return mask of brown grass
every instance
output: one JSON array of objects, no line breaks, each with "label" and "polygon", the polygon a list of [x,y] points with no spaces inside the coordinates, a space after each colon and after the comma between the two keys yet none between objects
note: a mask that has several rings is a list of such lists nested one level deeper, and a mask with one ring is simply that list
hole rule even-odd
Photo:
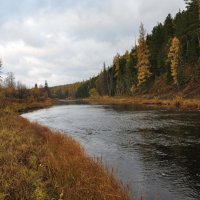
[{"label": "brown grass", "polygon": [[37,109],[49,107],[53,105],[54,101],[50,99],[42,100],[44,101],[27,100],[7,99],[9,98],[0,98],[0,109],[5,110],[3,111],[7,110],[20,113],[23,112],[29,111]]},{"label": "brown grass", "polygon": [[106,97],[102,97],[85,99],[85,101],[95,104],[130,104],[141,105],[159,107],[164,107],[169,109],[188,110],[196,110],[196,111],[200,110],[200,99],[185,99],[181,97],[177,96],[175,98],[171,99],[162,99],[152,98],[148,98],[144,96],[130,97],[112,97],[104,96]]},{"label": "brown grass", "polygon": [[32,199],[41,200],[45,199],[90,200],[113,200],[130,199],[128,193],[116,180],[112,174],[108,173],[99,161],[96,161],[87,156],[81,146],[71,138],[59,133],[53,132],[47,128],[37,124],[33,124],[15,114],[8,112],[0,111],[0,167],[0,199]]}]

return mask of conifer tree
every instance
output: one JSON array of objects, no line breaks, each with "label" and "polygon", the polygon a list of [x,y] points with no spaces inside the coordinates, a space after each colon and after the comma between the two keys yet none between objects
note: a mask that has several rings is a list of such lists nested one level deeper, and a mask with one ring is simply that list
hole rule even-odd
[{"label": "conifer tree", "polygon": [[119,76],[120,72],[120,56],[118,53],[114,58],[113,62],[114,68],[115,74],[114,72],[114,77],[117,78]]},{"label": "conifer tree", "polygon": [[47,81],[45,79],[45,85],[44,90],[46,97],[50,97],[51,96],[50,89],[49,89]]},{"label": "conifer tree", "polygon": [[103,68],[103,90],[104,94],[102,95],[108,95],[108,74],[106,69],[106,65],[104,61]]},{"label": "conifer tree", "polygon": [[121,95],[122,93],[122,89],[123,91],[122,87],[123,83],[122,81],[123,75],[122,77],[122,72],[121,68],[122,70],[121,61],[122,57],[118,54],[114,57],[113,63],[114,71],[115,88],[114,90],[116,91],[114,91],[116,96],[117,95]]},{"label": "conifer tree", "polygon": [[125,66],[125,72],[124,76],[125,80],[125,87],[126,87],[125,89],[127,94],[131,93],[129,92],[131,87],[132,81],[132,77],[131,70],[133,67],[133,63],[131,57],[131,56],[128,50],[125,52],[125,56],[124,54],[126,63]]},{"label": "conifer tree", "polygon": [[108,70],[108,94],[109,96],[113,96],[114,94],[114,67],[109,67]]},{"label": "conifer tree", "polygon": [[106,69],[106,65],[104,62],[103,67],[103,71],[101,71],[101,73],[99,75],[96,83],[99,94],[103,96],[108,95],[108,74]]},{"label": "conifer tree", "polygon": [[178,73],[177,73],[180,60],[180,43],[178,38],[176,37],[175,36],[172,40],[170,49],[169,50],[168,54],[168,58],[170,62],[171,72],[171,74],[173,78],[174,84],[178,84]]},{"label": "conifer tree", "polygon": [[138,42],[137,51],[137,57],[138,63],[137,61],[138,77],[137,75],[138,81],[138,86],[145,84],[151,75],[150,68],[150,63],[149,58],[150,54],[148,46],[146,42],[145,35],[145,31],[143,25],[141,23],[139,32],[140,34]]}]

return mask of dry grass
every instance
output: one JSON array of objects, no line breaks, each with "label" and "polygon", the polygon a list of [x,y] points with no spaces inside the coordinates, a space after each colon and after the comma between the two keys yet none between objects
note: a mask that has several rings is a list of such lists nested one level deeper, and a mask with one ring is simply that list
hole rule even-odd
[{"label": "dry grass", "polygon": [[10,99],[4,98],[0,98],[0,109],[7,110],[20,113],[23,112],[24,112],[37,109],[49,107],[53,105],[53,100],[49,99],[44,100],[42,101],[26,100],[27,101],[23,100]]},{"label": "dry grass", "polygon": [[85,101],[95,104],[99,104],[97,103],[104,104],[129,104],[142,105],[158,107],[163,107],[171,109],[188,110],[196,110],[196,111],[200,110],[200,99],[185,99],[181,97],[177,96],[175,98],[171,99],[167,99],[149,98],[151,99],[144,97],[146,96],[128,97],[109,97],[105,96],[107,97],[103,97],[95,98],[85,99]]},{"label": "dry grass", "polygon": [[41,200],[45,199],[90,200],[113,200],[130,199],[127,192],[116,180],[113,175],[108,173],[99,161],[95,161],[88,157],[78,143],[71,138],[52,131],[37,124],[33,124],[15,114],[8,112],[0,111],[0,167],[0,200],[6,199],[10,200],[17,199],[32,199]]}]

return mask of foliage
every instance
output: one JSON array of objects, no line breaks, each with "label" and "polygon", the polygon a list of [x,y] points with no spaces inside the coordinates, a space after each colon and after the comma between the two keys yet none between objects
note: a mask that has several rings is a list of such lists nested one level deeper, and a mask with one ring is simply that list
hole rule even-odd
[{"label": "foliage", "polygon": [[98,97],[99,95],[98,90],[97,92],[96,88],[91,88],[93,89],[90,89],[89,93],[90,97]]}]

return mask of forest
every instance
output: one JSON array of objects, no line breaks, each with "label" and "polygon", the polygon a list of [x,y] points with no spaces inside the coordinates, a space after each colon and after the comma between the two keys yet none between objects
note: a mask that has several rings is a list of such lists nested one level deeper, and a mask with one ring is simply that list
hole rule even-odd
[{"label": "forest", "polygon": [[199,0],[186,0],[186,10],[180,11],[176,14],[174,18],[169,13],[168,15],[163,23],[159,23],[155,26],[150,34],[146,34],[145,29],[142,23],[139,29],[139,37],[138,41],[131,50],[127,51],[122,55],[116,54],[111,65],[107,66],[104,62],[101,72],[97,75],[84,82],[63,86],[59,86],[52,88],[55,97],[60,98],[75,98],[86,98],[90,96],[131,96],[145,94],[149,94],[160,97],[167,98],[176,96],[177,94],[183,97],[199,97],[200,93],[199,85],[200,79],[200,19]]}]

